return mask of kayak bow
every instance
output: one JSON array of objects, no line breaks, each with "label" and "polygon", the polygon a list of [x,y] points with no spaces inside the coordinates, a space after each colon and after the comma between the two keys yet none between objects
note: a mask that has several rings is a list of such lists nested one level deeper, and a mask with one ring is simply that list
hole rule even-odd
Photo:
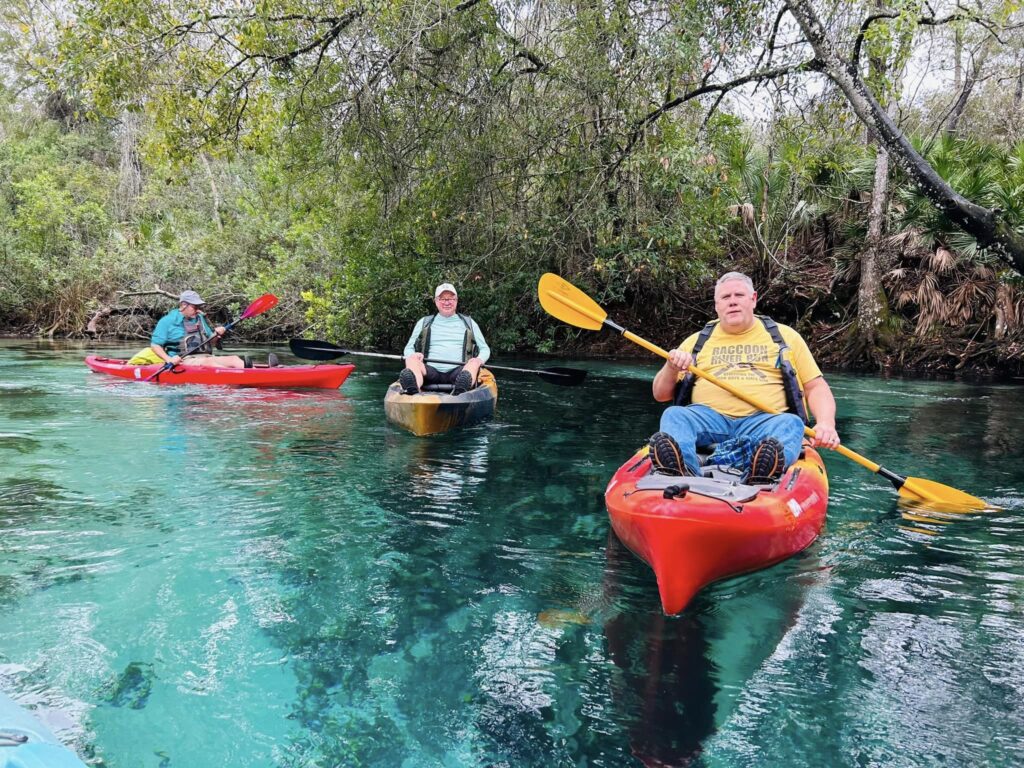
[{"label": "kayak bow", "polygon": [[679,477],[654,473],[645,448],[629,459],[612,477],[605,494],[611,524],[618,538],[655,572],[663,610],[668,616],[682,611],[700,589],[714,581],[764,568],[800,552],[815,540],[823,527],[828,499],[828,480],[822,460],[814,449],[806,445],[802,455],[774,486],[744,485],[736,474],[715,468],[704,468],[709,477]]}]

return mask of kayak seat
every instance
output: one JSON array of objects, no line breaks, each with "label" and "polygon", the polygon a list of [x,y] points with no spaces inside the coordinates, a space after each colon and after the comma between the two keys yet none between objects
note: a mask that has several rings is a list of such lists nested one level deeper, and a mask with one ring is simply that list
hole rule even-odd
[{"label": "kayak seat", "polygon": [[422,386],[420,392],[431,392],[443,394],[456,394],[453,392],[455,385],[448,383],[441,383],[439,384],[431,384]]}]

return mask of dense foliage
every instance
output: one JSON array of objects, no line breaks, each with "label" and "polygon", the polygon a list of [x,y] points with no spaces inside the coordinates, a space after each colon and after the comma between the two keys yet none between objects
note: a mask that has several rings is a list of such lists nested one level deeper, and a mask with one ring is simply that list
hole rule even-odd
[{"label": "dense foliage", "polygon": [[[994,343],[973,362],[1012,358],[1023,320],[1017,277],[950,223],[898,173],[894,174],[884,253],[885,332],[869,350],[854,343],[860,260],[864,245],[876,152],[837,91],[817,88],[812,98],[794,78],[799,65],[763,82],[752,103],[708,86],[767,69],[757,45],[784,35],[769,6],[744,3],[433,3],[267,2],[226,11],[218,3],[94,0],[74,6],[73,18],[31,19],[32,41],[13,33],[12,77],[0,108],[0,230],[4,267],[0,275],[0,328],[77,335],[103,310],[97,331],[142,336],[178,290],[193,286],[228,315],[259,291],[275,291],[283,304],[246,331],[269,338],[304,331],[352,344],[396,349],[417,317],[430,310],[430,288],[442,279],[459,284],[463,310],[475,315],[498,351],[563,349],[578,334],[544,316],[535,299],[536,280],[544,270],[562,273],[651,337],[670,344],[709,315],[711,277],[726,268],[742,268],[758,280],[763,309],[819,338],[829,359],[868,365],[953,364],[958,338]],[[972,101],[957,132],[935,132],[945,115],[935,103],[921,104],[906,117],[920,150],[959,192],[1023,225],[1019,101],[988,93],[1001,114],[999,129],[989,131]],[[887,24],[874,24],[865,36],[866,56],[891,63],[873,70],[875,92],[899,96],[892,71],[901,71],[913,52],[915,8],[908,5]],[[956,40],[969,40],[970,28],[961,23]],[[837,18],[857,27],[846,7]]]}]

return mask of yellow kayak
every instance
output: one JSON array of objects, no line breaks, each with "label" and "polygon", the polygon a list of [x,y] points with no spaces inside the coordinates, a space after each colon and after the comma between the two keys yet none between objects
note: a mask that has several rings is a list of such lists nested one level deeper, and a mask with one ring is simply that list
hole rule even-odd
[{"label": "yellow kayak", "polygon": [[450,395],[450,385],[431,385],[418,394],[410,395],[403,394],[397,381],[390,385],[384,399],[384,406],[387,419],[419,436],[446,432],[452,429],[477,423],[493,416],[498,394],[496,380],[490,371],[481,368],[477,387],[458,395]]}]

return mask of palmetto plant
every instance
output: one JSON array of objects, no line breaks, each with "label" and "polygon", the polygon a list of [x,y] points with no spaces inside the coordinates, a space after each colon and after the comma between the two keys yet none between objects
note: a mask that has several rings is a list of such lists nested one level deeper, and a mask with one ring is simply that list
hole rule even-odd
[{"label": "palmetto plant", "polygon": [[[742,225],[734,230],[735,248],[757,256],[769,272],[801,257],[824,261],[834,251],[842,258],[846,244],[862,241],[864,197],[871,187],[873,168],[870,155],[860,147],[847,143],[814,149],[799,135],[791,133],[774,146],[756,145],[752,141],[741,142],[730,148],[727,158],[731,171],[737,178],[733,187],[735,203],[732,209]],[[857,249],[851,245],[851,254]]]},{"label": "palmetto plant", "polygon": [[[1024,315],[1024,297],[1017,280],[971,237],[952,224],[916,187],[905,185],[898,190],[896,211],[903,230],[898,244],[901,256],[899,265],[888,274],[887,284],[894,295],[897,308],[917,308],[916,332],[923,335],[942,327],[966,329],[976,334],[989,330],[998,338],[1019,329]],[[974,140],[943,136],[926,152],[927,159],[960,193],[984,206],[999,209],[1024,232],[1024,143],[1008,150]]]}]

